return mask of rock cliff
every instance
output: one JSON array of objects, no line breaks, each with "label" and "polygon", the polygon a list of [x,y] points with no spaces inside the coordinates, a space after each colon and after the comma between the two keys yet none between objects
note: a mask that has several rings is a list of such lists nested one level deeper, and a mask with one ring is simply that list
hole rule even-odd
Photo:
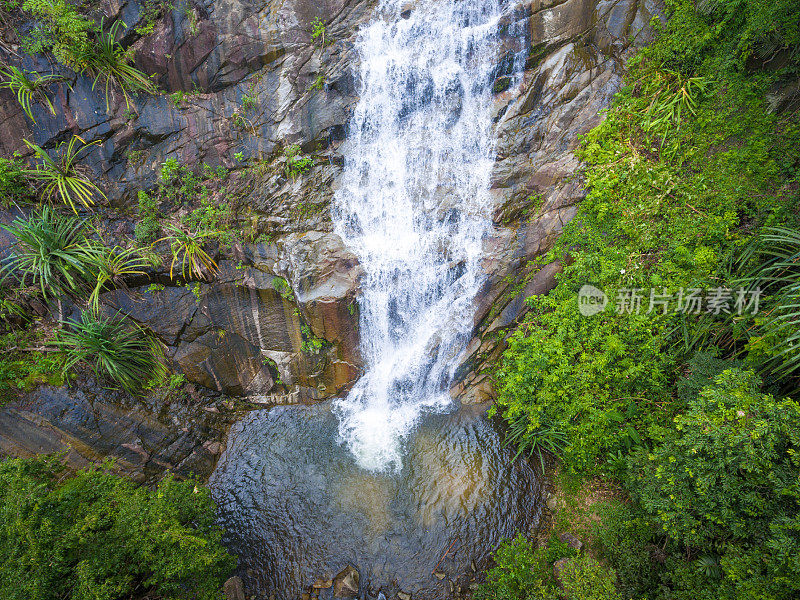
[{"label": "rock cliff", "polygon": [[[105,98],[88,79],[63,70],[64,82],[54,86],[55,118],[42,106],[34,106],[35,127],[8,91],[0,91],[0,154],[27,153],[24,137],[49,150],[74,134],[101,145],[86,156],[86,166],[107,194],[114,212],[100,211],[103,229],[114,239],[132,236],[137,192],[155,188],[160,165],[170,157],[191,168],[224,166],[236,186],[234,229],[241,234],[235,243],[215,249],[220,274],[208,280],[172,281],[167,265],[152,269],[147,278],[106,294],[107,304],[130,315],[158,335],[174,365],[189,381],[214,391],[234,395],[261,395],[264,402],[285,403],[320,399],[344,393],[359,375],[357,299],[360,265],[332,231],[329,206],[340,177],[348,120],[358,92],[353,44],[359,25],[371,18],[374,0],[196,0],[162,13],[145,36],[137,32],[148,18],[147,2],[109,0],[102,12],[127,24],[122,43],[134,49],[136,66],[155,77],[163,94],[135,96],[129,107],[118,96],[107,111]],[[649,20],[661,15],[657,0],[528,0],[506,19],[505,31],[525,30],[527,55],[520,73],[504,47],[498,47],[494,115],[498,143],[493,179],[495,233],[486,243],[486,284],[476,300],[475,329],[453,393],[464,401],[481,401],[492,395],[488,370],[503,349],[503,340],[524,311],[524,297],[551,289],[559,265],[534,266],[534,259],[549,249],[585,194],[574,150],[581,135],[597,124],[620,84],[629,52],[649,39]],[[23,428],[35,426],[61,431],[78,417],[31,399],[4,410]],[[81,424],[59,438],[122,457],[125,443],[141,458],[139,437],[125,434],[108,447]],[[0,52],[2,61],[47,73],[53,69],[46,58],[19,52],[17,34],[7,31]],[[104,423],[128,419],[143,409],[112,402],[94,407],[93,417]],[[297,178],[287,174],[285,148],[296,144],[315,161],[311,169]],[[2,432],[2,450],[11,453],[33,452],[13,429]],[[41,398],[75,399],[80,392],[41,391]],[[325,25],[324,41],[311,38],[315,19]],[[163,440],[175,439],[181,423],[153,426],[173,429]],[[136,428],[149,432],[148,417],[139,414]],[[186,456],[162,462],[186,463]],[[151,462],[158,453],[143,449]],[[58,447],[44,440],[38,448]]]}]

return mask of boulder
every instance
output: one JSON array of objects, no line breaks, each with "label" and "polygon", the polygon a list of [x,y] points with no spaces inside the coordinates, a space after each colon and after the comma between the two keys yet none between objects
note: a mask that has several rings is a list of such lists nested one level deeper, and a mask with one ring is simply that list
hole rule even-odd
[{"label": "boulder", "polygon": [[582,550],[583,546],[583,542],[581,541],[573,535],[567,532],[563,532],[558,534],[559,540],[578,552]]},{"label": "boulder", "polygon": [[210,475],[224,446],[227,429],[235,418],[235,413],[217,409],[218,400],[193,389],[191,403],[185,395],[175,394],[165,397],[157,392],[135,398],[123,392],[106,389],[90,379],[82,377],[72,388],[43,386],[0,408],[0,455],[22,457],[63,452],[70,467],[74,469],[82,468],[110,457],[115,459],[114,470],[144,484],[157,481],[168,471],[183,477],[194,476],[204,479]]},{"label": "boulder", "polygon": [[562,558],[553,563],[553,574],[556,581],[560,587],[563,587],[561,575],[565,568],[567,568],[570,563],[572,559],[568,558]]},{"label": "boulder", "polygon": [[338,598],[352,598],[357,596],[359,591],[359,572],[353,567],[349,565],[338,573],[333,580],[334,597]]}]

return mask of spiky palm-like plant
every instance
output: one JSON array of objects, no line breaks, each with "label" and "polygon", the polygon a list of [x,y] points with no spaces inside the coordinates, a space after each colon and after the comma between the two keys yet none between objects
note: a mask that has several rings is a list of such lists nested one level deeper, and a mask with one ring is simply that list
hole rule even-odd
[{"label": "spiky palm-like plant", "polygon": [[91,364],[97,378],[109,378],[129,392],[136,392],[142,390],[148,382],[158,377],[163,377],[165,370],[160,347],[141,327],[128,320],[117,317],[105,317],[96,315],[90,311],[84,311],[79,322],[63,322],[64,328],[58,332],[54,343],[65,352],[64,373],[82,361]]},{"label": "spiky palm-like plant", "polygon": [[28,218],[17,218],[10,224],[0,226],[16,237],[12,257],[6,265],[6,270],[20,272],[23,286],[29,282],[39,286],[44,297],[78,292],[84,277],[91,273],[91,257],[85,244],[86,219],[59,215],[46,205],[40,212],[32,212]]},{"label": "spiky palm-like plant", "polygon": [[127,108],[130,108],[130,96],[136,92],[155,93],[155,87],[149,77],[131,64],[132,60],[131,50],[125,50],[116,40],[119,28],[124,25],[121,21],[114,22],[109,29],[105,30],[103,21],[101,21],[96,44],[92,45],[87,55],[83,57],[82,62],[85,66],[82,72],[88,73],[94,77],[93,90],[98,82],[102,82],[105,94],[107,111],[110,110],[110,99],[114,89],[118,89],[122,92]]},{"label": "spiky palm-like plant", "polygon": [[[742,358],[746,356],[758,365],[763,377],[782,386],[792,384],[792,380],[800,375],[800,230],[769,226],[739,253],[730,257],[722,268],[722,279],[730,289],[749,301],[758,297],[757,314],[733,310],[719,315],[707,313],[691,323],[683,314],[671,332],[678,340],[674,348],[686,354],[705,348],[711,350],[722,348],[727,355]],[[757,307],[753,304],[747,308],[752,312]]]},{"label": "spiky palm-like plant", "polygon": [[173,273],[176,263],[180,262],[182,277],[186,277],[187,266],[190,276],[205,278],[206,272],[214,273],[218,268],[215,262],[203,248],[203,244],[208,240],[218,236],[217,232],[187,232],[172,224],[167,224],[164,228],[168,231],[168,235],[154,242],[169,241],[173,258],[170,268],[170,277],[175,278]]},{"label": "spiky palm-like plant", "polygon": [[544,454],[549,453],[555,456],[559,457],[568,444],[568,438],[564,432],[552,424],[542,423],[537,427],[533,428],[529,427],[529,418],[524,413],[511,420],[504,445],[515,445],[518,449],[514,459],[524,453],[530,457],[537,456],[539,460],[541,468],[544,469]]},{"label": "spiky palm-like plant", "polygon": [[[94,194],[107,198],[105,194],[95,185],[81,169],[77,162],[79,155],[92,146],[99,144],[99,140],[86,144],[77,136],[73,136],[66,146],[62,143],[59,147],[59,155],[57,159],[53,159],[45,150],[27,140],[23,140],[35,153],[41,161],[34,169],[27,170],[27,174],[34,180],[43,186],[42,193],[43,197],[49,200],[56,198],[68,205],[77,213],[76,201],[87,207],[94,204]],[[76,141],[81,141],[82,147],[76,148]]]},{"label": "spiky palm-like plant", "polygon": [[25,114],[36,124],[32,111],[32,100],[37,99],[46,104],[52,115],[56,114],[55,107],[43,91],[49,84],[63,79],[55,74],[44,75],[34,72],[27,72],[34,77],[30,79],[26,73],[14,66],[10,66],[5,69],[0,70],[0,76],[3,80],[0,84],[0,88],[9,89],[16,97]]},{"label": "spiky palm-like plant", "polygon": [[43,296],[47,301],[48,294],[56,297],[59,321],[62,315],[61,295],[65,293],[74,294],[85,288],[85,281],[92,273],[93,256],[87,247],[85,237],[86,219],[59,215],[46,206],[39,212],[34,212],[27,218],[17,218],[10,224],[0,226],[17,238],[13,248],[13,255],[3,269],[8,272],[18,272],[23,286],[27,285],[29,281],[41,289]]},{"label": "spiky palm-like plant", "polygon": [[767,260],[749,279],[751,289],[760,288],[769,298],[763,322],[765,333],[764,339],[770,340],[769,357],[764,363],[762,367],[782,379],[800,374],[800,231],[786,228],[772,227],[765,228],[760,238],[761,243],[756,251],[760,257]]},{"label": "spiky palm-like plant", "polygon": [[94,312],[98,314],[100,307],[100,294],[109,286],[127,288],[123,279],[127,276],[145,274],[143,270],[147,265],[147,261],[142,257],[137,249],[124,249],[118,246],[111,248],[98,245],[90,250],[91,264],[96,277],[93,290],[89,298],[89,305]]}]

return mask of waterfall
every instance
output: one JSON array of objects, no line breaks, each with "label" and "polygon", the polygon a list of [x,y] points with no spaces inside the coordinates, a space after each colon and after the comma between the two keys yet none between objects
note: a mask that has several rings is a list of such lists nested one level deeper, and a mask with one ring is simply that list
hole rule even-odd
[{"label": "waterfall", "polygon": [[360,303],[361,350],[366,372],[347,396],[334,404],[340,423],[339,433],[362,467],[375,472],[402,467],[402,441],[425,410],[444,410],[451,401],[448,392],[457,362],[473,326],[473,300],[485,277],[481,267],[482,242],[491,229],[490,175],[494,159],[492,117],[492,86],[499,58],[499,27],[507,0],[420,0],[408,14],[405,0],[380,0],[374,20],[361,29],[355,46],[360,60],[360,99],[351,118],[341,185],[334,198],[333,218],[336,232],[359,258],[365,272]]}]

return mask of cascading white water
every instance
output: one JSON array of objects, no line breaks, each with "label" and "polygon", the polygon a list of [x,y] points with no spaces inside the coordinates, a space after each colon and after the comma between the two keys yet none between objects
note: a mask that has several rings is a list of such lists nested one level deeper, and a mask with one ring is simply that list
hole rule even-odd
[{"label": "cascading white water", "polygon": [[500,18],[509,2],[502,0],[419,0],[407,18],[400,17],[406,0],[380,0],[376,18],[360,32],[356,46],[360,61],[360,98],[350,124],[342,183],[333,201],[335,230],[359,258],[365,272],[360,308],[361,348],[366,367],[365,373],[346,398],[336,403],[341,439],[348,445],[363,468],[378,471],[402,466],[401,443],[423,411],[445,408],[450,402],[448,390],[457,360],[472,326],[472,301],[483,280],[481,265],[482,241],[491,227],[488,187],[494,158],[491,115],[493,74],[498,60]]}]

